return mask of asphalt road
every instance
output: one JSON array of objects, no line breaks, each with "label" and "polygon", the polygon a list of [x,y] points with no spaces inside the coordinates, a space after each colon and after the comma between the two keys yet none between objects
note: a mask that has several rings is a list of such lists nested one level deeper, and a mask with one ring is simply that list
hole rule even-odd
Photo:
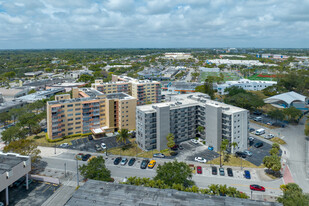
[{"label": "asphalt road", "polygon": [[[194,174],[193,179],[198,187],[205,188],[212,184],[224,184],[235,187],[241,191],[245,192],[250,194],[249,184],[259,184],[267,188],[264,194],[269,195],[281,195],[281,191],[279,188],[282,183],[281,179],[269,182],[257,180],[255,177],[250,180],[244,179],[242,175],[243,171],[234,172],[234,178],[226,176],[223,177],[218,175],[211,175],[211,169],[209,165],[205,165],[203,168],[203,175]],[[132,167],[128,166],[113,165],[113,158],[111,156],[106,162],[107,168],[111,171],[112,177],[117,178],[123,178],[132,176],[145,177],[155,177],[155,170],[157,166],[153,169],[140,169],[140,164],[141,160],[138,160]],[[76,172],[76,160],[74,160],[74,154],[63,153],[58,157],[53,157],[45,158],[41,159],[47,163],[47,168],[57,169],[60,170],[64,170],[64,163],[66,163],[68,171]],[[78,161],[78,165],[85,164],[87,162]]]}]

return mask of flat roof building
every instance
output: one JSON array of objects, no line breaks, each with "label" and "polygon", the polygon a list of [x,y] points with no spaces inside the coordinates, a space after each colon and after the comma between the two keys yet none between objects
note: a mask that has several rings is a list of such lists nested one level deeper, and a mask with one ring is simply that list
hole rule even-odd
[{"label": "flat roof building", "polygon": [[186,205],[199,206],[216,206],[220,205],[235,206],[258,206],[262,205],[267,206],[277,206],[281,205],[280,203],[256,201],[255,200],[218,196],[213,196],[204,194],[189,192],[185,192],[172,189],[160,189],[140,186],[112,183],[93,180],[89,180],[75,192],[65,205],[66,206],[83,206],[85,205],[100,206],[104,205],[109,206],[113,205],[140,206],[182,206]]},{"label": "flat roof building", "polygon": [[120,129],[126,129],[131,130],[135,129],[135,118],[136,98],[123,93],[104,94],[96,90],[89,88],[84,88],[80,89],[76,88],[73,91],[73,98],[72,100],[69,94],[62,95],[58,95],[54,98],[57,100],[47,102],[47,131],[49,138],[53,139],[62,138],[60,137],[76,134],[81,134],[92,133],[96,135],[105,135],[103,134],[98,134],[96,129],[103,128],[104,132],[106,130],[112,131]]},{"label": "flat roof building", "polygon": [[[201,93],[193,93],[191,94],[186,94],[171,96],[171,101],[163,103],[149,105],[139,106],[136,109],[136,135],[138,146],[144,150],[149,150],[156,149],[160,151],[167,148],[167,141],[166,137],[170,133],[174,134],[176,144],[177,143],[199,136],[205,140],[207,145],[213,146],[215,151],[219,150],[223,138],[224,139],[228,139],[231,143],[236,142],[238,147],[230,148],[231,152],[247,150],[248,124],[248,111],[238,107],[211,100],[208,95]],[[203,127],[205,131],[196,131],[199,126]]]},{"label": "flat roof building", "polygon": [[[0,192],[4,190],[5,190],[6,196],[6,205],[9,205],[9,191],[8,187],[23,176],[26,176],[26,183],[29,183],[28,182],[28,174],[31,170],[31,158],[28,156],[23,156],[18,154],[10,153],[4,153],[0,152]],[[28,184],[27,184],[25,189],[28,189]]]},{"label": "flat roof building", "polygon": [[149,103],[157,103],[161,102],[161,89],[160,82],[148,80],[140,80],[125,76],[121,76],[113,75],[112,78],[112,82],[109,82],[105,83],[101,80],[96,80],[94,84],[92,84],[92,88],[93,88],[103,93],[109,94],[112,93],[123,92],[128,94],[136,98],[137,100],[137,105],[143,105]]}]

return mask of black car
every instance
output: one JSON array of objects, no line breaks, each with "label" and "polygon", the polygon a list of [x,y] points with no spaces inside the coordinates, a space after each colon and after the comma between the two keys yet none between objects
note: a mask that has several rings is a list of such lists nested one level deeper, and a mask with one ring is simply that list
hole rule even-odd
[{"label": "black car", "polygon": [[13,183],[13,186],[17,187],[23,183],[26,179],[24,175],[23,177],[22,177]]},{"label": "black car", "polygon": [[248,156],[243,152],[237,151],[235,154],[236,157],[240,157],[245,158]]},{"label": "black car", "polygon": [[121,157],[117,157],[114,161],[114,165],[117,165],[121,162],[122,158]]},{"label": "black car", "polygon": [[249,132],[254,132],[256,130],[253,128],[249,128]]},{"label": "black car", "polygon": [[142,161],[140,167],[142,169],[146,169],[149,163],[149,160],[146,159]]},{"label": "black car", "polygon": [[212,175],[217,175],[217,167],[212,167]]},{"label": "black car", "polygon": [[257,142],[258,143],[254,144],[254,147],[259,148],[263,146],[263,143],[261,142]]},{"label": "black car", "polygon": [[86,161],[92,156],[89,154],[84,155],[82,157],[82,161]]},{"label": "black car", "polygon": [[172,152],[170,152],[171,157],[172,156],[175,156],[179,153],[174,151]]},{"label": "black car", "polygon": [[229,177],[233,177],[233,172],[231,168],[227,168],[227,173]]},{"label": "black car", "polygon": [[260,111],[254,111],[253,113],[254,115],[258,115],[258,116],[262,115],[262,112]]},{"label": "black car", "polygon": [[135,163],[136,159],[135,158],[131,158],[129,161],[128,165],[131,166]]},{"label": "black car", "polygon": [[175,151],[178,150],[179,146],[178,145],[174,145],[174,146],[170,148]]}]

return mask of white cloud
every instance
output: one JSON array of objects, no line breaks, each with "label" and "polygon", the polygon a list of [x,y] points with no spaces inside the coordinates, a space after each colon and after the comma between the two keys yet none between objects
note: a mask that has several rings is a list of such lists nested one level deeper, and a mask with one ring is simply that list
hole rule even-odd
[{"label": "white cloud", "polygon": [[305,0],[292,0],[288,1],[270,0],[202,0],[88,0],[18,0],[0,1],[0,26],[2,30],[0,34],[0,42],[1,48],[21,48],[30,47],[36,48],[93,47],[214,47],[228,46],[239,47],[309,47],[308,37],[309,29],[309,2]]}]

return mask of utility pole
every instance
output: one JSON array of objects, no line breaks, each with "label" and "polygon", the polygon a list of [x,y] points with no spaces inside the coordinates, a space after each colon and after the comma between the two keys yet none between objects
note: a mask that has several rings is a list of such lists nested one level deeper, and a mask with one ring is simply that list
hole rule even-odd
[{"label": "utility pole", "polygon": [[54,149],[54,154],[56,154],[56,144],[55,142]]},{"label": "utility pole", "polygon": [[66,163],[64,163],[65,173],[65,178],[66,176]]},{"label": "utility pole", "polygon": [[76,158],[76,163],[77,169],[76,167],[77,171],[77,187],[79,187],[79,177],[78,164],[78,160]]}]

